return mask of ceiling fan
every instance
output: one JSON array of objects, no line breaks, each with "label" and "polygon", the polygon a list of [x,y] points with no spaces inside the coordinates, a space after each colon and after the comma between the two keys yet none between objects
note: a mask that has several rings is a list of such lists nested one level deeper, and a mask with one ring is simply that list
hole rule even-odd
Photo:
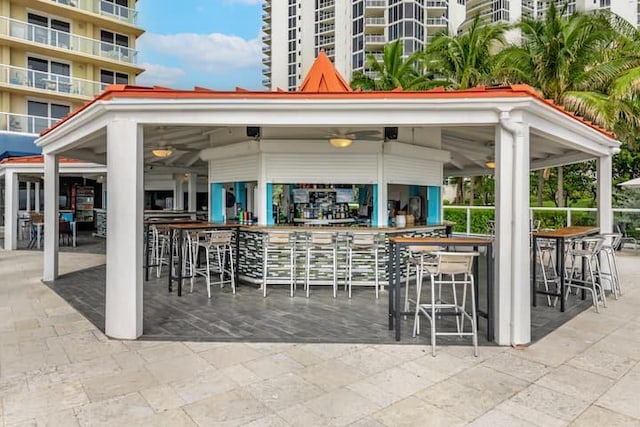
[{"label": "ceiling fan", "polygon": [[382,139],[382,133],[378,130],[360,130],[342,129],[339,128],[331,130],[327,137],[331,145],[337,148],[344,148],[349,146],[355,140],[366,140],[373,141]]}]

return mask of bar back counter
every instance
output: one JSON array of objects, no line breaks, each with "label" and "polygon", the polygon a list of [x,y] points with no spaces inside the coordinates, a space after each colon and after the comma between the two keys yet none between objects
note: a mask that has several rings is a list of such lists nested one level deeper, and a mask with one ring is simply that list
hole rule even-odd
[{"label": "bar back counter", "polygon": [[[250,283],[259,284],[263,282],[264,249],[265,235],[270,232],[284,232],[291,233],[291,241],[295,251],[295,280],[300,284],[304,283],[306,270],[306,248],[312,233],[335,233],[337,253],[338,284],[344,284],[347,278],[347,253],[353,235],[360,233],[375,234],[377,238],[378,264],[379,282],[388,285],[388,240],[390,236],[423,237],[445,235],[448,226],[443,224],[396,228],[358,227],[337,227],[267,226],[247,226],[238,228],[239,247],[238,270],[240,280]],[[310,279],[316,284],[332,284],[333,260],[326,256],[314,256],[311,261],[314,266]],[[269,254],[268,264],[269,268],[269,283],[290,284],[289,270],[281,268],[289,263],[280,252],[273,255]],[[351,263],[359,265],[358,273],[360,282],[373,282],[375,278],[375,254],[372,249],[371,253],[356,253]],[[271,266],[276,267],[271,273]]]}]

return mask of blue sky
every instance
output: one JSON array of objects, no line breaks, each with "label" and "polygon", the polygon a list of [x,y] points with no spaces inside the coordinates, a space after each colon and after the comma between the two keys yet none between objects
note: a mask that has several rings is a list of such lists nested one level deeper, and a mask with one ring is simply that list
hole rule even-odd
[{"label": "blue sky", "polygon": [[232,90],[237,86],[249,89],[262,89],[261,40],[261,18],[262,12],[260,0],[137,0],[138,25],[147,31],[137,41],[138,63],[148,70],[138,76],[137,85],[156,85],[187,89],[199,86],[220,90]]}]

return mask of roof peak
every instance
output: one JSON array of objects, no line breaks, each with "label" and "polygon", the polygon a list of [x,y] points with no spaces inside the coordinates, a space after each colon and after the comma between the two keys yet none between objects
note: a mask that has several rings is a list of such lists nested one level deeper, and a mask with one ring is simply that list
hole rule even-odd
[{"label": "roof peak", "polygon": [[344,93],[353,91],[341,74],[337,71],[334,65],[326,54],[322,48],[306,76],[298,91],[308,93]]}]

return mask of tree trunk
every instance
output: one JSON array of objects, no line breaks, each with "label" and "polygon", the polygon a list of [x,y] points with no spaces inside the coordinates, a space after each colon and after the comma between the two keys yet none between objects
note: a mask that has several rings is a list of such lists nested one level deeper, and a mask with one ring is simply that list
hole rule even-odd
[{"label": "tree trunk", "polygon": [[464,194],[463,192],[464,186],[464,181],[463,177],[459,177],[457,182],[455,203],[453,204],[460,205],[463,203]]},{"label": "tree trunk", "polygon": [[561,165],[559,168],[558,166],[557,187],[558,185],[556,194],[557,200],[557,206],[560,207],[565,207],[564,193],[563,172],[563,168]]},{"label": "tree trunk", "polygon": [[477,177],[471,177],[470,183],[469,194],[469,205],[472,206],[474,205],[475,196],[474,192],[474,188],[476,181]]},{"label": "tree trunk", "polygon": [[538,172],[537,193],[537,206],[543,206],[543,202],[544,182],[544,170],[539,170]]}]

